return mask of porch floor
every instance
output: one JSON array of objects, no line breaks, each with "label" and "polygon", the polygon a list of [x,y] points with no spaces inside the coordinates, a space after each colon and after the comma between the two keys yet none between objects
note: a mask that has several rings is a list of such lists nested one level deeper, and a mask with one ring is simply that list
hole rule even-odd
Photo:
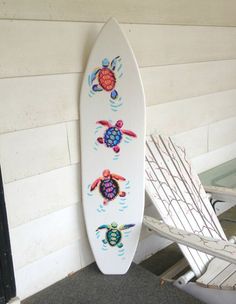
[{"label": "porch floor", "polygon": [[202,303],[178,290],[169,284],[165,284],[164,286],[160,286],[159,279],[158,277],[141,266],[133,263],[128,273],[122,276],[106,276],[100,273],[95,263],[94,263],[79,271],[73,275],[62,280],[40,292],[29,298],[23,301],[23,304],[107,304],[158,304],[156,303],[165,304],[169,303],[194,304]]},{"label": "porch floor", "polygon": [[[200,304],[201,302],[178,290],[169,283],[160,286],[160,274],[162,273],[182,257],[177,245],[173,244],[154,255],[139,265],[133,263],[128,273],[122,276],[104,276],[98,269],[95,263],[94,263],[70,276],[64,279],[36,294],[23,301],[22,304],[112,304],[165,304],[169,303],[176,304]],[[220,218],[223,227],[228,237],[236,234],[236,223],[230,221],[236,220],[236,206],[222,214]]]}]

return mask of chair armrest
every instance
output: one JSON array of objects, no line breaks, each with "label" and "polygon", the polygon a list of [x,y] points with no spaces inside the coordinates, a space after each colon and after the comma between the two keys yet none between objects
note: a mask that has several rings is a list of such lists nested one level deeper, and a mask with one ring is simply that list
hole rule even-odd
[{"label": "chair armrest", "polygon": [[172,227],[154,218],[148,216],[144,216],[143,222],[147,227],[156,232],[161,236],[168,239],[180,244],[185,245],[192,248],[221,259],[228,261],[228,262],[236,264],[236,245],[227,241],[220,239],[215,239],[208,237],[203,236],[192,233]]},{"label": "chair armrest", "polygon": [[233,189],[222,187],[208,186],[204,186],[204,188],[206,192],[211,194],[214,198],[214,196],[218,198],[216,199],[222,199],[224,201],[232,201],[236,203],[236,190],[234,189]]}]

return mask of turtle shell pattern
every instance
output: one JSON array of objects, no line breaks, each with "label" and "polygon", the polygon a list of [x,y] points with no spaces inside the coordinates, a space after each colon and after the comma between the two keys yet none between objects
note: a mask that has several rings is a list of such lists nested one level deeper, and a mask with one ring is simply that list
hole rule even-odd
[{"label": "turtle shell pattern", "polygon": [[99,191],[100,189],[100,192],[104,198],[110,201],[114,199],[118,195],[119,191],[119,185],[117,181],[113,179],[105,179],[101,181]]},{"label": "turtle shell pattern", "polygon": [[98,76],[98,80],[101,87],[106,91],[112,91],[114,89],[116,82],[116,80],[114,72],[108,68],[102,68],[99,72]]},{"label": "turtle shell pattern", "polygon": [[121,238],[121,232],[117,229],[109,229],[106,234],[106,238],[108,242],[111,246],[115,246],[120,242]]},{"label": "turtle shell pattern", "polygon": [[122,132],[118,128],[114,126],[107,129],[104,135],[104,141],[107,147],[113,147],[117,146],[120,142],[122,138]]}]

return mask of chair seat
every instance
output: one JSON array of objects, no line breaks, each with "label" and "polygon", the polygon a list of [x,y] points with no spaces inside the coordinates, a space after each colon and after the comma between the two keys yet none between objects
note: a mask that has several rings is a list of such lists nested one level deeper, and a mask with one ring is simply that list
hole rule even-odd
[{"label": "chair seat", "polygon": [[201,277],[197,279],[196,283],[201,286],[203,287],[210,288],[215,288],[225,290],[236,290],[236,265],[222,260],[217,258],[213,258],[209,264],[206,271]]}]

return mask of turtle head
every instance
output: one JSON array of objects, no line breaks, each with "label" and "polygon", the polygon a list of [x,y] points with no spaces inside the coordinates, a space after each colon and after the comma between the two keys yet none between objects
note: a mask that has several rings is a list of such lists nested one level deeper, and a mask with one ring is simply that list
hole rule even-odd
[{"label": "turtle head", "polygon": [[108,67],[110,63],[108,59],[106,58],[104,58],[102,62],[102,66],[104,67]]},{"label": "turtle head", "polygon": [[103,177],[106,178],[110,177],[110,170],[106,169],[103,171]]},{"label": "turtle head", "polygon": [[111,224],[111,228],[116,229],[118,226],[119,225],[115,222],[112,222]]},{"label": "turtle head", "polygon": [[123,125],[123,121],[122,120],[118,120],[116,123],[116,127],[120,129],[121,129]]}]

